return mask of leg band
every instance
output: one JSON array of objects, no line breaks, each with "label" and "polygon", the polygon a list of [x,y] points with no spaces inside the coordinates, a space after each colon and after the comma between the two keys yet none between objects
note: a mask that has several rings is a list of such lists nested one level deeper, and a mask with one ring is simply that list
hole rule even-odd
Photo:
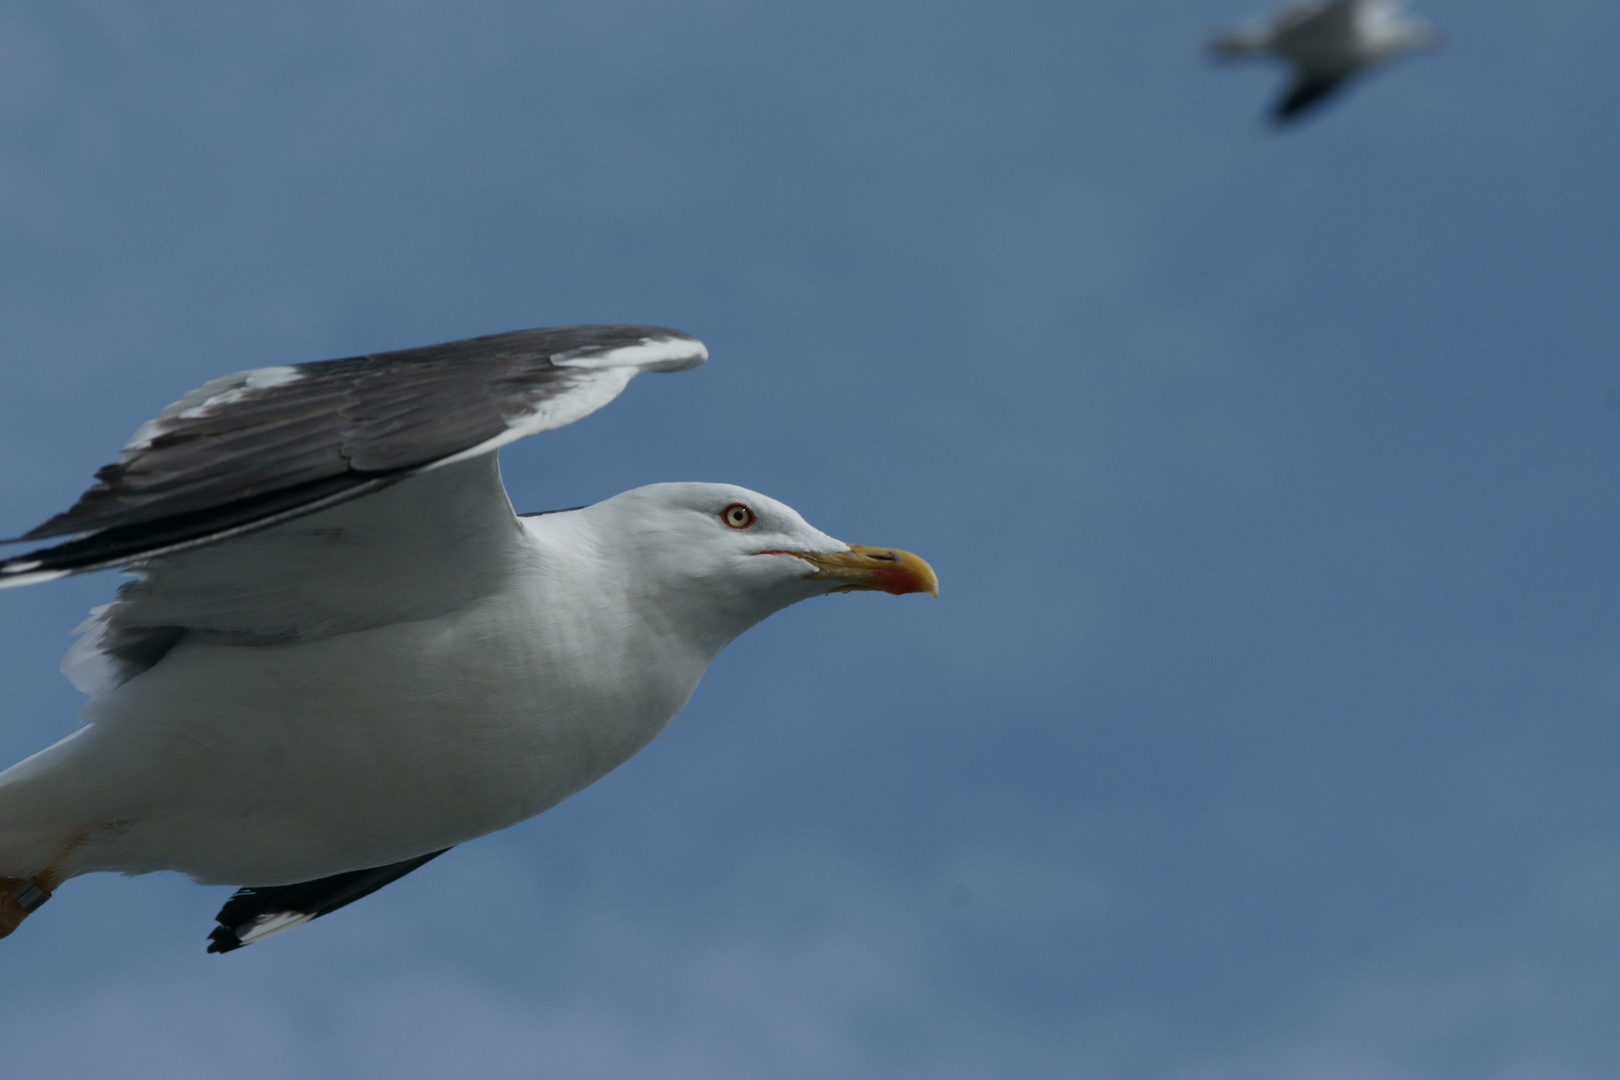
[{"label": "leg band", "polygon": [[38,886],[37,882],[30,880],[25,887],[15,894],[14,900],[25,913],[31,913],[35,911],[51,898],[51,894]]}]

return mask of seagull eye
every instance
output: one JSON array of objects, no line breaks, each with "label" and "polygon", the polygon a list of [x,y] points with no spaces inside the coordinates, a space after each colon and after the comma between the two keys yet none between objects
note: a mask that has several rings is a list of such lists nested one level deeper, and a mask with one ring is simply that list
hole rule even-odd
[{"label": "seagull eye", "polygon": [[757,520],[754,513],[746,504],[734,503],[725,507],[721,512],[721,517],[724,523],[731,528],[740,530],[748,528]]}]

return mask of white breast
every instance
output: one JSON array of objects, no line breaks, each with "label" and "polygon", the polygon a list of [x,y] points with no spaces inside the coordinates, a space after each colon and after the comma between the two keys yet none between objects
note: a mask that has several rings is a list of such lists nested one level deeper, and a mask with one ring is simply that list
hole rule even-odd
[{"label": "white breast", "polygon": [[85,708],[92,726],[46,753],[72,756],[73,790],[54,789],[81,821],[91,806],[97,827],[73,854],[73,871],[178,869],[206,882],[278,884],[404,859],[495,831],[549,808],[625,761],[663,729],[690,697],[709,658],[643,624],[629,603],[615,600],[611,575],[581,597],[578,570],[538,557],[534,567],[502,592],[441,617],[285,645],[180,644],[162,663]]}]

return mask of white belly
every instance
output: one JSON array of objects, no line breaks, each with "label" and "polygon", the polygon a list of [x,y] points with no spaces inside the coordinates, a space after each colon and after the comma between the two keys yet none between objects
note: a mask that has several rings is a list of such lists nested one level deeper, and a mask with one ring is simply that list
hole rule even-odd
[{"label": "white belly", "polygon": [[562,646],[529,604],[490,599],[446,618],[396,625],[306,643],[266,646],[182,643],[157,666],[85,708],[90,726],[9,772],[5,803],[23,816],[60,823],[70,831],[67,872],[179,870],[207,883],[267,885],[294,882],[405,859],[495,831],[547,809],[625,761],[661,731],[687,701],[707,663],[654,634],[600,633],[573,620]]}]

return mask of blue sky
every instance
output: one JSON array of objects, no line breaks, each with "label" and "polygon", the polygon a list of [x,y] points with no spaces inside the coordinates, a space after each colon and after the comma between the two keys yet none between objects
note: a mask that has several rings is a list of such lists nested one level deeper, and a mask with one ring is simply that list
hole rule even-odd
[{"label": "blue sky", "polygon": [[[1204,30],[1253,13],[1238,3],[466,3],[10,4],[0,11],[1,534],[15,535],[66,505],[144,418],[212,375],[537,325],[623,320],[674,325],[706,340],[713,360],[693,374],[643,379],[597,417],[503,453],[518,508],[572,506],[655,480],[720,480],[765,490],[841,539],[915,549],[940,571],[941,600],[845,595],[798,606],[752,631],[723,655],[682,717],[642,755],[552,813],[460,849],[345,912],[226,958],[202,952],[222,891],[171,876],[79,878],[0,948],[0,1048],[15,1075],[667,1078],[1068,1077],[1228,1080],[1612,1077],[1620,1067],[1620,564],[1620,279],[1615,5],[1423,2],[1450,34],[1446,52],[1401,63],[1283,135],[1260,124],[1280,77],[1266,67],[1214,69],[1196,51]],[[8,764],[71,731],[79,698],[55,670],[72,628],[117,580],[101,574],[0,595],[0,754]]]}]

